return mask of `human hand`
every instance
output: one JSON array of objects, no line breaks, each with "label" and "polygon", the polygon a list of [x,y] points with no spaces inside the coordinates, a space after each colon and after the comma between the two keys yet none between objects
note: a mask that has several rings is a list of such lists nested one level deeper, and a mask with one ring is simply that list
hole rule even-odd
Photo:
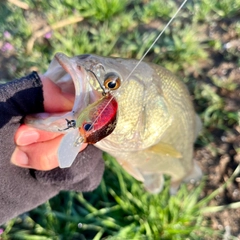
[{"label": "human hand", "polygon": [[[57,151],[63,135],[62,133],[50,132],[45,131],[33,128],[27,125],[23,124],[18,129],[15,135],[15,140],[16,146],[15,150],[12,155],[11,160],[12,163],[18,166],[26,168],[31,168],[39,170],[50,170],[54,168],[58,167]],[[43,89],[44,105],[45,112],[51,113],[71,111],[73,105],[74,99],[74,95],[67,93],[63,93],[59,87],[55,84],[48,78],[44,76],[41,76],[41,80],[43,85]],[[79,151],[82,151],[88,144],[84,144]],[[52,100],[54,97],[54,101]]]},{"label": "human hand", "polygon": [[[71,167],[63,169],[58,168],[56,154],[61,137],[61,133],[50,133],[31,128],[24,125],[20,126],[21,119],[27,115],[46,111],[55,113],[58,112],[71,110],[74,98],[73,94],[65,94],[48,79],[45,76],[40,79],[36,71],[20,79],[4,84],[0,86],[0,162],[0,193],[1,197],[0,204],[0,225],[22,213],[28,211],[45,202],[57,194],[62,190],[71,190],[81,192],[93,191],[99,184],[102,178],[104,167],[104,162],[102,158],[102,152],[98,149],[91,145],[80,154],[76,158]],[[28,163],[20,163],[20,156],[24,152],[28,158]],[[64,91],[72,92],[72,88],[64,88]],[[39,134],[38,140],[35,133]],[[14,164],[10,164],[10,159]],[[51,169],[49,172],[45,169]],[[43,84],[42,88],[41,80]],[[30,170],[29,168],[35,168]],[[14,166],[17,165],[22,167]]]}]

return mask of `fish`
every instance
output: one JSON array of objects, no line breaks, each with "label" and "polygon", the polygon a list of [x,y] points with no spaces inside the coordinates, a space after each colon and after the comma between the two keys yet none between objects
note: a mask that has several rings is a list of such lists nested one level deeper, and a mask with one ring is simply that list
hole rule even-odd
[{"label": "fish", "polygon": [[[49,78],[64,91],[75,92],[75,99],[73,108],[71,112],[61,116],[50,116],[40,119],[37,115],[31,120],[26,119],[26,123],[38,128],[42,126],[46,131],[59,131],[59,126],[64,127],[63,123],[66,118],[75,119],[91,104],[101,99],[103,92],[110,93],[117,103],[117,118],[111,133],[93,144],[98,148],[112,155],[125,170],[136,179],[143,183],[145,189],[152,193],[158,193],[162,191],[164,184],[164,175],[171,176],[171,193],[175,193],[183,181],[198,180],[202,175],[201,169],[193,159],[193,146],[201,127],[201,121],[195,112],[191,98],[186,85],[168,70],[156,64],[138,60],[97,56],[93,54],[85,54],[72,57],[68,57],[63,53],[56,53],[45,75]],[[76,138],[77,132],[67,128],[66,132],[70,131],[72,139]],[[59,146],[64,150],[65,142]],[[133,73],[132,69],[138,64]]]}]

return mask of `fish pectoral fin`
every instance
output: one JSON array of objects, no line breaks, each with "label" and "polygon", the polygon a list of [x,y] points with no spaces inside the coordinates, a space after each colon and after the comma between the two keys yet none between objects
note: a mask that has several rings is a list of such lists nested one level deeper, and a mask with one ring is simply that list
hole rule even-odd
[{"label": "fish pectoral fin", "polygon": [[163,174],[159,173],[154,173],[156,174],[144,174],[144,188],[149,192],[153,194],[155,194],[159,193],[163,190],[164,184],[164,179]]},{"label": "fish pectoral fin", "polygon": [[182,158],[182,154],[172,146],[169,144],[163,142],[159,142],[159,143],[153,146],[152,146],[146,150],[148,151],[156,153],[170,156],[176,158]]},{"label": "fish pectoral fin", "polygon": [[134,167],[128,162],[124,160],[118,160],[120,164],[124,169],[127,172],[137,180],[143,182],[144,182],[144,178],[138,169]]}]

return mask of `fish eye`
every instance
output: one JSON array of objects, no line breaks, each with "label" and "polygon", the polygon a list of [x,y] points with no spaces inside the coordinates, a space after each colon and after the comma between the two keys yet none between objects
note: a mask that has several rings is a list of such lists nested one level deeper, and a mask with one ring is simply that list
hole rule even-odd
[{"label": "fish eye", "polygon": [[92,123],[86,123],[83,125],[83,129],[86,131],[90,131],[92,128]]},{"label": "fish eye", "polygon": [[109,73],[105,75],[104,83],[104,87],[110,90],[115,90],[119,88],[121,84],[121,81],[119,76],[115,73]]}]

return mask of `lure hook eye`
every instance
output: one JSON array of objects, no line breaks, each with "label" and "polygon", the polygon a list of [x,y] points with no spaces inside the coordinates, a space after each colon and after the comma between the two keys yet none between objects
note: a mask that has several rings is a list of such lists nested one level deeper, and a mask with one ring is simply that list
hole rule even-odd
[{"label": "lure hook eye", "polygon": [[75,120],[71,120],[65,119],[67,123],[67,127],[63,129],[58,129],[59,131],[63,131],[67,130],[71,128],[76,128],[76,121]]},{"label": "lure hook eye", "polygon": [[83,125],[83,129],[86,131],[90,131],[92,129],[93,125],[92,123],[86,123]]}]

